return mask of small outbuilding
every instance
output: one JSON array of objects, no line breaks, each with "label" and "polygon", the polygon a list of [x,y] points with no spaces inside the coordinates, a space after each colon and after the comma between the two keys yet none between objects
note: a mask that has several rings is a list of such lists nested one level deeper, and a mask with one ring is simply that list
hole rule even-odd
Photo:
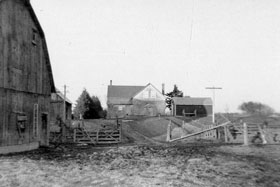
[{"label": "small outbuilding", "polygon": [[[50,121],[51,127],[54,126],[56,126],[58,123],[63,121],[65,114],[66,125],[69,126],[72,118],[72,103],[66,96],[64,99],[64,96],[60,90],[56,89],[56,93],[52,93],[51,96],[51,104],[50,117]],[[64,100],[65,98],[65,102],[64,104]],[[64,108],[65,106],[65,110]]]},{"label": "small outbuilding", "polygon": [[212,115],[213,107],[212,99],[210,98],[190,97],[176,97],[172,98],[172,114],[175,116],[184,116],[203,117],[210,116]]}]

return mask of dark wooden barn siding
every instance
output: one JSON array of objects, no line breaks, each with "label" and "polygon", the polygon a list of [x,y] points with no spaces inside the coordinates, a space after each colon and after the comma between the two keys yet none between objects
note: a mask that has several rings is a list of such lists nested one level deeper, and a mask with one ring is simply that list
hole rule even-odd
[{"label": "dark wooden barn siding", "polygon": [[3,63],[1,63],[2,69],[4,70],[2,75],[3,79],[4,87],[14,89],[21,91],[26,91],[34,93],[49,94],[50,90],[50,83],[49,76],[46,65],[46,57],[44,52],[44,48],[42,44],[42,39],[38,31],[36,26],[30,16],[29,13],[21,1],[14,3],[8,0],[2,2],[0,16],[2,23],[1,31],[3,52]]},{"label": "dark wooden barn siding", "polygon": [[[37,29],[38,29],[27,8],[24,0],[2,0],[0,3],[0,97],[0,113],[0,128],[1,146],[10,145],[14,145],[36,141],[40,141],[42,145],[48,143],[48,124],[43,129],[42,124],[42,115],[49,117],[48,112],[49,111],[51,87],[50,78],[46,63],[46,49],[42,38]],[[26,127],[23,134],[23,138],[20,138],[17,128],[17,115],[26,115]],[[34,112],[34,104],[38,104],[39,108],[38,117],[38,137],[36,137],[33,131],[34,126],[33,122]]]},{"label": "dark wooden barn siding", "polygon": [[5,106],[3,100],[4,102],[4,90],[2,89],[0,89],[0,147],[3,143],[4,139],[3,134],[4,136],[5,120]]},{"label": "dark wooden barn siding", "polygon": [[[23,93],[19,93],[15,91],[9,90],[5,90],[1,89],[0,94],[1,92],[1,99],[0,101],[1,105],[1,109],[4,115],[1,115],[1,121],[3,122],[0,127],[1,133],[2,138],[0,144],[1,146],[35,142],[36,141],[40,141],[41,144],[47,144],[48,132],[48,126],[42,127],[42,114],[47,114],[48,116],[50,98],[42,95],[34,95]],[[25,127],[24,131],[22,132],[21,137],[17,125],[17,116],[26,116]],[[37,132],[34,132],[35,125],[34,122],[34,104],[38,104],[38,121]]]},{"label": "dark wooden barn siding", "polygon": [[213,114],[212,113],[212,106],[210,105],[176,105],[176,114],[177,116],[181,116],[183,115],[183,111],[184,109],[185,113],[193,113],[196,109],[197,115],[197,116],[201,117],[209,115]]}]

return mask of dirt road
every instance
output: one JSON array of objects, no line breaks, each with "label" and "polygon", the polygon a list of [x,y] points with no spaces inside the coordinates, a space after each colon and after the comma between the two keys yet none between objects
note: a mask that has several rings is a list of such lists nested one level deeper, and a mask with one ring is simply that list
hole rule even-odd
[{"label": "dirt road", "polygon": [[238,145],[228,145],[203,143],[189,145],[141,145],[101,148],[81,146],[65,145],[55,149],[46,148],[24,153],[0,157],[0,186],[90,186],[195,186],[219,186],[223,187],[230,186],[253,186],[267,186],[272,187],[280,186],[280,145],[252,146],[246,147]]}]

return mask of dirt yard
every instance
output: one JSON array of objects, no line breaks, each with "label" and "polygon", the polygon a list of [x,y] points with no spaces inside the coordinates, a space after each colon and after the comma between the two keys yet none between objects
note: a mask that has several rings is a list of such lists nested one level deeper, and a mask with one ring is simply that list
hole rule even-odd
[{"label": "dirt yard", "polygon": [[64,145],[57,148],[43,148],[34,151],[23,153],[4,156],[0,156],[0,186],[21,186],[25,187],[36,186],[68,186],[141,186],[189,186],[193,187],[200,186],[206,187],[215,186],[227,187],[228,186],[248,186],[280,187],[280,145],[251,146],[211,144],[204,142],[196,144],[164,145],[130,145],[117,147],[92,147],[84,146]]},{"label": "dirt yard", "polygon": [[141,120],[136,123],[133,121],[128,121],[123,124],[123,137],[125,144],[107,147],[102,147],[71,144],[62,144],[56,148],[52,147],[41,148],[33,151],[22,153],[0,156],[0,187],[4,186],[11,187],[28,187],[32,186],[41,187],[79,187],[94,186],[109,187],[113,186],[128,187],[166,186],[207,187],[280,187],[280,144],[270,145],[257,145],[244,146],[240,144],[225,144],[218,141],[203,140],[199,139],[192,142],[180,142],[172,144],[161,141],[154,137],[161,137],[160,140],[166,140],[164,138],[168,122],[158,118],[154,120],[148,118],[141,124]]}]

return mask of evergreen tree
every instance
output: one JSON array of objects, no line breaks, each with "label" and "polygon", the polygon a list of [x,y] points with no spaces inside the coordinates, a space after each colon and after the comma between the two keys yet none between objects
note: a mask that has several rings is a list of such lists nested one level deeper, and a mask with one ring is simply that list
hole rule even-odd
[{"label": "evergreen tree", "polygon": [[174,97],[183,97],[183,92],[179,90],[176,84],[175,83],[173,91],[170,92],[164,95],[168,96],[166,98],[166,108],[167,106],[170,110],[171,108],[171,104],[173,96]]},{"label": "evergreen tree", "polygon": [[92,96],[91,99],[92,97],[94,112],[94,118],[102,118],[104,117],[103,113],[103,109],[101,105],[101,103],[98,97],[96,96]]},{"label": "evergreen tree", "polygon": [[86,89],[84,89],[82,93],[79,97],[77,101],[76,101],[77,103],[74,109],[74,117],[78,119],[80,118],[80,114],[81,115],[83,119],[91,119],[96,118],[94,107],[94,103],[92,99]]}]

